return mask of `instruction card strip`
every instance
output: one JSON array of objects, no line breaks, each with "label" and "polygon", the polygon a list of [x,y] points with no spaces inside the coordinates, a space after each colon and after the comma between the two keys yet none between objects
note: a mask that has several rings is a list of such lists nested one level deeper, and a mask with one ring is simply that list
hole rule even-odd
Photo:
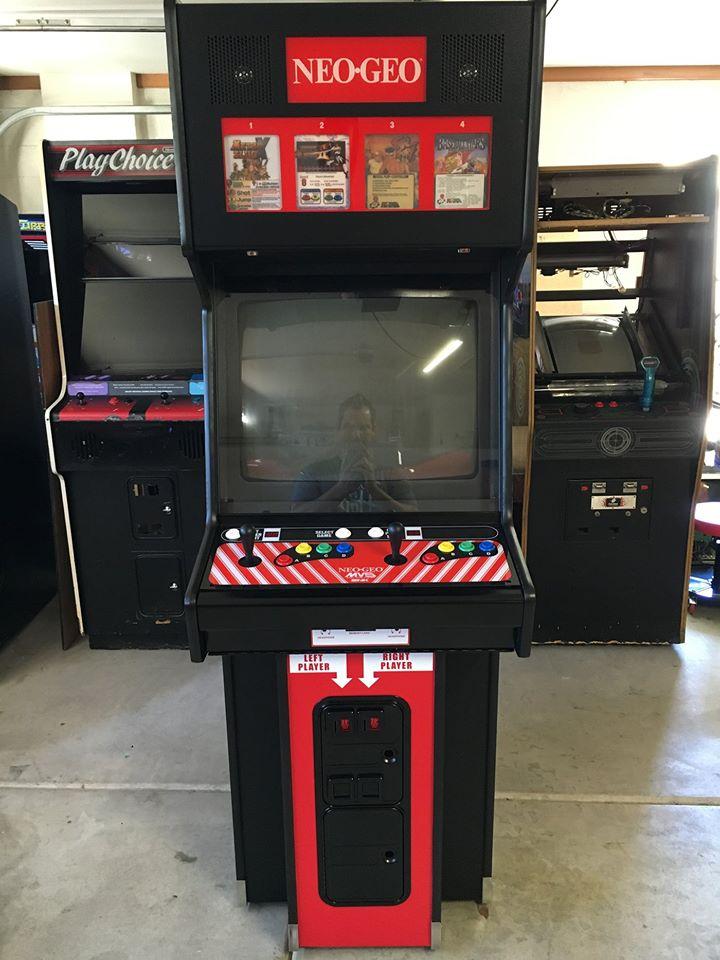
[{"label": "instruction card strip", "polygon": [[410,211],[487,210],[490,204],[492,117],[383,117],[377,118],[333,117],[329,118],[223,118],[222,125],[226,211],[230,213],[295,212],[406,212]]},{"label": "instruction card strip", "polygon": [[311,646],[316,647],[341,647],[400,646],[409,645],[410,641],[409,628],[378,628],[365,630],[327,629],[311,629]]}]

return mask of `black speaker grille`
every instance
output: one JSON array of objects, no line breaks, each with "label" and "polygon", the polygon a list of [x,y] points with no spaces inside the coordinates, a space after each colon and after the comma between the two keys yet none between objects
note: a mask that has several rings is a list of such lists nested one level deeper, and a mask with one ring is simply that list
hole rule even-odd
[{"label": "black speaker grille", "polygon": [[233,35],[215,35],[208,37],[208,56],[210,91],[210,99],[212,104],[272,104],[272,82],[270,60],[270,35],[237,36]]},{"label": "black speaker grille", "polygon": [[187,425],[179,430],[176,434],[180,450],[186,459],[194,461],[202,460],[204,453],[204,438],[202,425]]},{"label": "black speaker grille", "polygon": [[98,458],[103,448],[103,442],[93,431],[82,431],[73,436],[71,442],[71,448],[74,459],[81,462],[86,462],[94,460]]},{"label": "black speaker grille", "polygon": [[447,103],[498,103],[502,101],[503,91],[504,34],[444,34],[441,38],[441,101]]}]

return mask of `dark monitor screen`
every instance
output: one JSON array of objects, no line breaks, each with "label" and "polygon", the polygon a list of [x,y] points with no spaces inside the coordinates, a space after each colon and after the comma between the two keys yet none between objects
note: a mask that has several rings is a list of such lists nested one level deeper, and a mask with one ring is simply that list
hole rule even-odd
[{"label": "dark monitor screen", "polygon": [[470,508],[495,495],[497,453],[492,324],[488,295],[408,295],[384,298],[331,294],[275,298],[228,297],[216,307],[219,470],[222,511],[261,510],[358,513]]},{"label": "dark monitor screen", "polygon": [[106,370],[116,374],[148,374],[178,371],[201,371],[202,365],[201,302],[193,280],[106,279],[85,282],[81,354],[83,362],[88,371]]},{"label": "dark monitor screen", "polygon": [[637,361],[626,325],[620,317],[606,316],[558,316],[541,318],[541,322],[551,356],[552,368],[546,372],[563,375],[574,374],[592,375],[597,374],[626,374],[638,372]]}]

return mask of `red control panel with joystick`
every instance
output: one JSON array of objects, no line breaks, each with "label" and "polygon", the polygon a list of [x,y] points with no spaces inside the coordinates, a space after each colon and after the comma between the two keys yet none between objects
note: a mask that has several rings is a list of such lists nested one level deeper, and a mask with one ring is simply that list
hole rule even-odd
[{"label": "red control panel with joystick", "polygon": [[207,584],[216,587],[282,587],[387,585],[449,584],[457,585],[514,583],[513,570],[496,528],[488,526],[473,528],[406,527],[397,521],[384,528],[379,526],[314,530],[302,528],[256,528],[248,523],[224,529],[207,574]]}]

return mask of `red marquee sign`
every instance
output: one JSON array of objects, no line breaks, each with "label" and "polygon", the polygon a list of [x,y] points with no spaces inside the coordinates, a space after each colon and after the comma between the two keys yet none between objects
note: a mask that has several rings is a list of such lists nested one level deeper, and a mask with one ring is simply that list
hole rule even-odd
[{"label": "red marquee sign", "polygon": [[426,102],[426,37],[326,37],[290,38],[286,39],[287,98],[289,103],[313,103]]}]

